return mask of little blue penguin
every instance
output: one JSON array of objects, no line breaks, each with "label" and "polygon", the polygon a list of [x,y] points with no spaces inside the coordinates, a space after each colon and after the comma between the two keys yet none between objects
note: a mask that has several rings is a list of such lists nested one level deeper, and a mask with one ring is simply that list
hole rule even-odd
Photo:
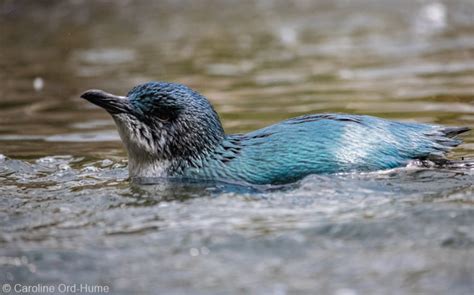
[{"label": "little blue penguin", "polygon": [[184,85],[166,82],[150,82],[134,87],[125,97],[113,95],[100,90],[88,90],[81,97],[109,112],[117,125],[118,131],[128,153],[128,168],[130,178],[163,178],[225,181],[252,184],[285,184],[294,182],[310,174],[327,174],[353,172],[365,172],[402,167],[415,160],[445,161],[445,155],[452,148],[461,144],[458,134],[468,131],[468,127],[449,127],[436,125],[393,121],[366,115],[334,114],[328,113],[306,115],[294,118],[245,134],[225,134],[218,115],[210,103],[204,96]]}]

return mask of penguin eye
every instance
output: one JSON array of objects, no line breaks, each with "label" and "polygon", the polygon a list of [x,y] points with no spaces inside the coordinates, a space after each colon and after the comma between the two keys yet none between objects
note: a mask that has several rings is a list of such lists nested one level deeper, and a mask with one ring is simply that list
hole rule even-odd
[{"label": "penguin eye", "polygon": [[171,118],[172,117],[167,114],[161,113],[160,114],[156,114],[156,117],[160,120],[164,122],[166,122],[170,121]]},{"label": "penguin eye", "polygon": [[152,112],[152,116],[153,116],[163,122],[169,122],[171,121],[178,116],[179,110],[176,109],[171,107],[161,107],[156,109]]}]

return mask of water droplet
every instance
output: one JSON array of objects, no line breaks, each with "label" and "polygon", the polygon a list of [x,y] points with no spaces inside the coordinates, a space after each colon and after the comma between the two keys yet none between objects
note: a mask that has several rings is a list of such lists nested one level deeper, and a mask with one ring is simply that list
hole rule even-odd
[{"label": "water droplet", "polygon": [[194,257],[199,255],[200,254],[199,249],[195,248],[191,248],[189,251],[190,255]]},{"label": "water droplet", "polygon": [[33,81],[33,87],[35,91],[41,91],[43,89],[44,85],[44,80],[42,78],[38,77],[36,77]]},{"label": "water droplet", "polygon": [[298,43],[298,34],[297,30],[293,27],[287,26],[285,26],[280,28],[278,32],[278,36],[281,42],[286,45],[294,45]]},{"label": "water droplet", "polygon": [[422,7],[416,18],[415,27],[417,33],[426,34],[435,33],[442,30],[446,25],[446,7],[442,3],[434,2],[429,4]]}]

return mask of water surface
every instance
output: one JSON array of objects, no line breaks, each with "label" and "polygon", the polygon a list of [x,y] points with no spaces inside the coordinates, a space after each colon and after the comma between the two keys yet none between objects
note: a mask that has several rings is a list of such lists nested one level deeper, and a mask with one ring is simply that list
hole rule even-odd
[{"label": "water surface", "polygon": [[[474,290],[474,170],[468,167],[446,168],[411,168],[364,174],[311,176],[286,189],[258,192],[221,185],[133,185],[127,181],[126,158],[112,120],[104,111],[78,98],[81,92],[94,87],[122,95],[138,83],[154,80],[183,82],[207,96],[218,111],[227,132],[246,132],[300,114],[331,112],[366,114],[401,120],[474,127],[474,4],[469,0],[447,1],[274,1],[132,1],[1,1],[0,5],[0,283],[42,284],[83,283],[109,286],[114,293],[214,294],[231,293],[276,294],[314,293],[327,294],[447,294],[472,294]],[[474,133],[463,136],[465,143],[450,155],[453,159],[474,158]]]}]

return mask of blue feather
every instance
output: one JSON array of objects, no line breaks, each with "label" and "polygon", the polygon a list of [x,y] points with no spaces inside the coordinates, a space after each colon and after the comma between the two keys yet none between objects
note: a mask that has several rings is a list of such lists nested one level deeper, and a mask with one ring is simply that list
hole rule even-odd
[{"label": "blue feather", "polygon": [[228,135],[222,144],[200,169],[190,169],[186,172],[187,176],[209,178],[240,180],[257,184],[278,184],[292,182],[310,174],[325,174],[346,172],[383,170],[403,166],[415,159],[433,159],[442,158],[449,149],[459,144],[459,140],[451,137],[466,129],[451,129],[455,132],[450,134],[445,127],[425,124],[396,122],[369,116],[338,114],[323,114],[298,117],[243,135]]}]

